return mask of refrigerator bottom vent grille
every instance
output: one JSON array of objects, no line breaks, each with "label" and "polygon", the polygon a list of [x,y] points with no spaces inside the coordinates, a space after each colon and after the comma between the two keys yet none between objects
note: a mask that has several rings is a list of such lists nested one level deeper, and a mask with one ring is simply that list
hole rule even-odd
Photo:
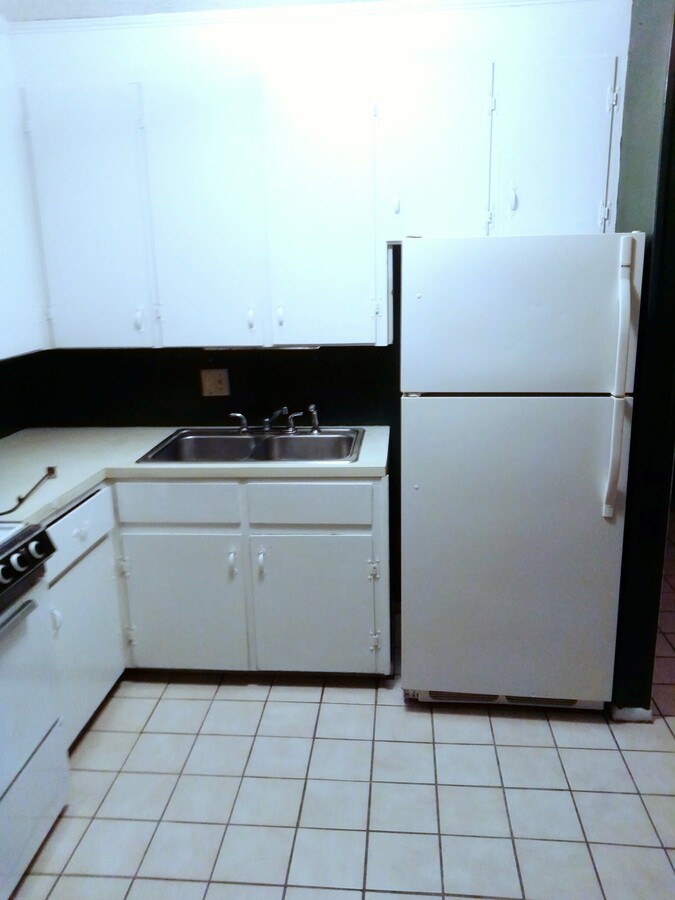
[{"label": "refrigerator bottom vent grille", "polygon": [[543,697],[535,697],[527,696],[523,697],[517,696],[505,696],[506,702],[521,705],[549,705],[554,704],[557,706],[573,706],[577,705],[578,701],[574,699],[560,698],[555,699]]},{"label": "refrigerator bottom vent grille", "polygon": [[509,704],[518,705],[567,708],[574,707],[581,709],[600,709],[604,708],[604,702],[561,698],[471,693],[428,690],[421,690],[403,689],[404,697],[408,700],[416,700],[422,702],[475,703]]},{"label": "refrigerator bottom vent grille", "polygon": [[428,693],[431,700],[454,702],[495,702],[499,700],[499,695],[479,694],[454,692],[434,691],[429,691]]}]

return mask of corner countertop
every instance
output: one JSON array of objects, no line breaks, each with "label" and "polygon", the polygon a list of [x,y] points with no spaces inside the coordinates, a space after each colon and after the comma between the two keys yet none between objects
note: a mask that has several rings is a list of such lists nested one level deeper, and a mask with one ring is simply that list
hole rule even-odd
[{"label": "corner countertop", "polygon": [[108,480],[235,479],[377,478],[386,475],[389,435],[388,426],[365,426],[365,433],[358,460],[350,463],[322,462],[232,463],[136,463],[137,459],[181,426],[167,427],[102,427],[26,429],[0,440],[0,510],[14,505],[18,496],[26,494],[51,465],[57,467],[56,477],[45,481],[15,512],[0,517],[0,521],[19,521],[30,523],[46,521],[64,507],[101,482]]}]

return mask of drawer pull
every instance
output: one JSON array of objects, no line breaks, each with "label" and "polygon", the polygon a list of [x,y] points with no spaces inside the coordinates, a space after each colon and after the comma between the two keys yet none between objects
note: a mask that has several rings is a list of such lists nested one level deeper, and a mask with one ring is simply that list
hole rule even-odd
[{"label": "drawer pull", "polygon": [[258,574],[261,579],[265,577],[265,549],[261,546],[258,551]]},{"label": "drawer pull", "polygon": [[78,538],[83,542],[87,539],[89,532],[89,526],[90,524],[88,520],[85,520],[82,525],[75,528],[73,532],[73,537]]},{"label": "drawer pull", "polygon": [[60,611],[56,609],[52,609],[50,612],[53,629],[55,631],[59,631],[62,626],[62,615]]}]

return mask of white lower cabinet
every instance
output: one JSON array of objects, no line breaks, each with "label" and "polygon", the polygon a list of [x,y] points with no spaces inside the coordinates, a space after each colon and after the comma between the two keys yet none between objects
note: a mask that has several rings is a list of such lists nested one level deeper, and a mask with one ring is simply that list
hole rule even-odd
[{"label": "white lower cabinet", "polygon": [[251,482],[127,482],[116,485],[128,606],[133,664],[141,667],[240,670],[314,671],[387,674],[391,671],[388,579],[387,478],[372,480],[275,480]]},{"label": "white lower cabinet", "polygon": [[251,537],[250,544],[256,629],[255,634],[258,668],[265,670],[285,670],[347,672],[374,672],[378,670],[378,644],[374,618],[374,598],[372,562],[372,534],[263,534]]},{"label": "white lower cabinet", "polygon": [[124,670],[126,661],[123,639],[113,537],[115,523],[110,488],[103,487],[47,527],[57,552],[47,563],[46,576],[49,589],[47,597],[51,612],[58,676],[58,688],[66,742],[71,745]]},{"label": "white lower cabinet", "polygon": [[240,535],[226,535],[212,531],[160,531],[122,532],[131,628],[132,655],[135,665],[145,667],[200,669],[248,669],[246,610]]}]

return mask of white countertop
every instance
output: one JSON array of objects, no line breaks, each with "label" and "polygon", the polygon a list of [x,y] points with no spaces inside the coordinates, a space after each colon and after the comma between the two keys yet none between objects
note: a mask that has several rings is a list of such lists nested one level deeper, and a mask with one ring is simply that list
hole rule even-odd
[{"label": "white countertop", "polygon": [[386,475],[389,434],[388,426],[366,426],[358,460],[350,463],[321,462],[228,463],[135,463],[139,458],[179,427],[102,427],[28,429],[0,439],[0,510],[14,506],[19,495],[24,496],[44,473],[47,466],[56,466],[57,476],[46,481],[13,513],[0,517],[0,521],[13,520],[33,523],[47,520],[56,512],[104,480],[230,479],[288,478],[376,478]]}]

